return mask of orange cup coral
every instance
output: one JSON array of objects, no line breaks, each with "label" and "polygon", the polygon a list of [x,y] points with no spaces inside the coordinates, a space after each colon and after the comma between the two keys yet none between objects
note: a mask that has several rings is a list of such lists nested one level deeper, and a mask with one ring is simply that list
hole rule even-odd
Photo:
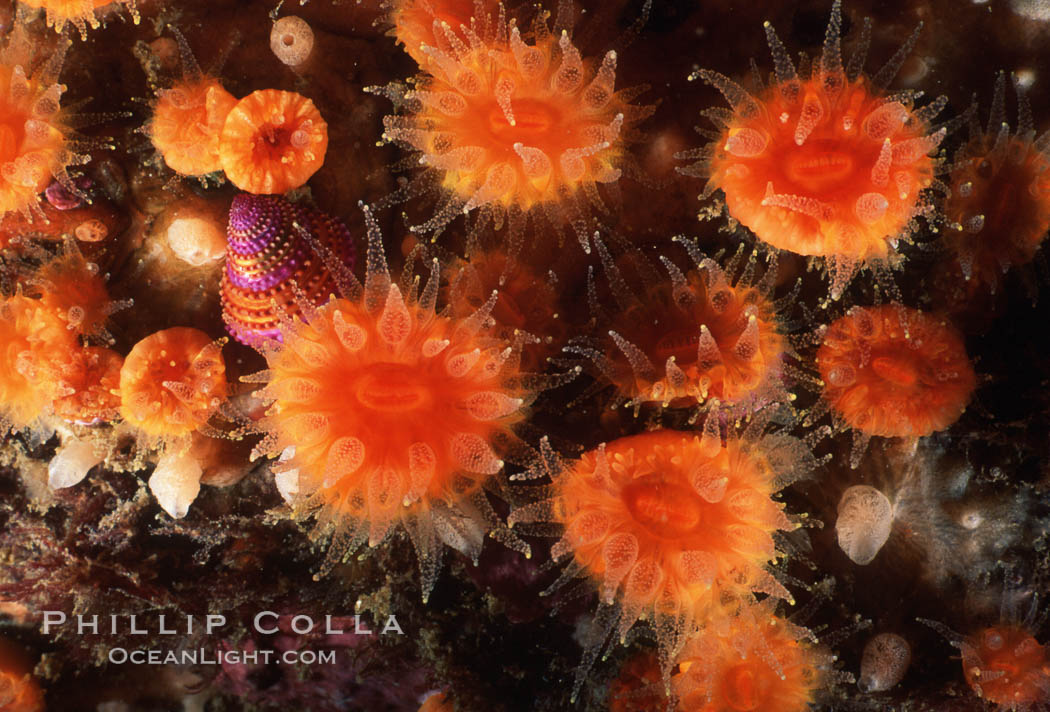
[{"label": "orange cup coral", "polygon": [[1022,626],[1005,624],[985,629],[959,642],[964,675],[971,688],[981,697],[1003,708],[1012,710],[1037,709],[1050,702],[1050,658],[1044,645],[1039,644],[1029,631]]},{"label": "orange cup coral", "polygon": [[715,620],[688,642],[679,658],[680,672],[673,676],[671,683],[678,700],[677,712],[739,712],[757,710],[764,712],[807,712],[821,686],[831,659],[814,646],[811,632],[775,615],[768,604],[756,604],[738,612],[726,614]]},{"label": "orange cup coral", "polygon": [[650,712],[654,710],[666,709],[668,702],[663,683],[660,662],[654,652],[648,651],[636,655],[628,660],[621,669],[617,677],[610,683],[608,696],[609,700],[608,712]]},{"label": "orange cup coral", "polygon": [[453,712],[453,708],[451,703],[444,692],[437,692],[430,695],[425,699],[417,712]]},{"label": "orange cup coral", "polygon": [[634,125],[650,114],[654,108],[630,104],[639,91],[615,88],[617,54],[610,50],[599,63],[584,60],[566,30],[553,34],[542,17],[535,25],[533,44],[526,43],[517,27],[502,20],[493,24],[491,38],[466,28],[466,43],[447,26],[442,28],[445,49],[424,47],[431,75],[423,75],[415,90],[406,92],[398,88],[376,89],[407,109],[406,114],[385,117],[383,137],[419,154],[419,162],[428,167],[407,194],[415,194],[436,183],[446,195],[435,216],[412,231],[437,233],[457,216],[481,208],[510,218],[510,242],[520,246],[525,228],[524,216],[534,209],[541,209],[557,228],[571,224],[585,248],[589,237],[581,211],[606,210],[596,186],[619,180]]},{"label": "orange cup coral", "polygon": [[1050,230],[1050,131],[1036,139],[1029,103],[1022,90],[1018,88],[1020,124],[1013,136],[1005,119],[1005,78],[1001,74],[996,83],[993,104],[986,131],[980,128],[975,113],[971,114],[970,139],[961,150],[950,176],[951,189],[944,211],[950,228],[945,235],[945,242],[956,256],[964,278],[975,285],[996,291],[1003,273],[1011,267],[1030,263]]},{"label": "orange cup coral", "polygon": [[796,528],[771,496],[793,479],[813,468],[812,456],[802,443],[786,436],[760,435],[768,420],[760,415],[742,436],[731,436],[723,445],[715,417],[708,417],[702,434],[663,430],[617,439],[588,452],[554,479],[551,498],[513,510],[507,523],[555,522],[565,526],[565,533],[550,551],[555,560],[571,555],[574,561],[562,581],[581,573],[599,585],[603,607],[597,624],[603,632],[585,655],[583,671],[595,660],[612,630],[620,640],[638,619],[648,619],[656,631],[664,660],[668,662],[694,628],[723,599],[748,598],[755,590],[787,599],[790,595],[765,568],[778,554],[773,533]]},{"label": "orange cup coral", "polygon": [[490,22],[499,2],[491,0],[402,0],[386,0],[383,4],[388,11],[387,20],[393,25],[392,34],[421,68],[426,68],[432,62],[424,47],[435,48],[444,51],[451,49],[446,32],[458,33],[462,25],[470,28],[472,20],[485,26]]},{"label": "orange cup coral", "polygon": [[237,99],[226,91],[217,79],[202,76],[188,78],[170,88],[160,91],[149,126],[149,134],[155,148],[160,152],[169,168],[183,175],[198,176],[223,169],[219,148],[221,133],[228,114],[237,103]]},{"label": "orange cup coral", "polygon": [[504,465],[502,449],[515,441],[510,428],[524,419],[524,407],[531,394],[522,387],[517,348],[485,333],[495,296],[474,314],[462,320],[434,313],[438,281],[437,268],[420,296],[390,281],[378,229],[369,215],[368,273],[363,290],[344,281],[346,298],[336,298],[318,308],[304,300],[299,306],[305,322],[286,319],[282,326],[283,345],[269,339],[259,346],[270,368],[258,378],[268,384],[256,395],[274,403],[257,429],[268,432],[252,456],[289,454],[274,470],[298,472],[296,490],[309,496],[307,508],[323,507],[320,532],[335,526],[339,545],[330,550],[329,564],[366,542],[377,547],[400,525],[408,531],[420,559],[425,600],[436,578],[443,541],[476,560],[486,531],[493,528],[509,542],[509,532],[499,523],[484,494]]},{"label": "orange cup coral", "polygon": [[[611,342],[595,349],[586,338],[577,339],[566,350],[590,357],[628,405],[655,403],[677,407],[710,406],[742,414],[773,401],[789,400],[781,381],[782,363],[789,346],[779,327],[770,281],[738,276],[741,251],[724,271],[716,262],[703,254],[691,240],[676,238],[686,248],[697,270],[684,273],[666,257],[661,257],[670,279],[647,285],[643,298],[630,291],[624,276],[601,241],[594,239],[618,307],[608,332]],[[752,257],[745,274],[754,275],[755,268]],[[776,274],[775,264],[766,272],[768,278]],[[636,261],[645,259],[641,254],[627,254]],[[639,272],[656,272],[646,265]]]},{"label": "orange cup coral", "polygon": [[919,110],[913,106],[914,95],[904,92],[887,99],[885,90],[917,38],[916,34],[871,81],[860,72],[864,57],[853,57],[846,68],[840,55],[841,1],[835,0],[821,57],[813,62],[811,76],[800,78],[793,62],[770,24],[765,27],[776,70],[776,82],[754,95],[717,71],[702,70],[696,75],[720,90],[733,109],[706,112],[718,127],[719,136],[710,148],[680,156],[703,159],[682,172],[710,178],[704,195],[721,188],[730,214],[772,247],[827,258],[832,296],[837,297],[860,264],[888,260],[898,239],[907,236],[916,226],[913,219],[929,209],[921,193],[932,184],[936,162],[930,155],[944,137],[944,129],[929,134],[930,122],[947,102],[944,96]]},{"label": "orange cup coral", "polygon": [[29,289],[40,294],[40,306],[50,311],[57,320],[65,323],[67,329],[84,336],[105,338],[109,336],[105,324],[111,313],[131,304],[128,302],[116,302],[110,299],[106,283],[96,263],[87,261],[72,240],[67,240],[63,253],[49,260],[29,279]]},{"label": "orange cup coral", "polygon": [[68,421],[87,424],[113,420],[119,414],[120,400],[119,396],[120,374],[124,359],[120,354],[108,348],[88,346],[70,352],[70,358],[60,365],[61,392],[52,405],[55,414]]},{"label": "orange cup coral", "polygon": [[960,334],[948,324],[920,311],[893,304],[866,308],[856,307],[828,327],[815,359],[824,385],[824,399],[833,412],[850,427],[865,434],[886,437],[921,437],[950,426],[964,411],[976,384],[976,378]]},{"label": "orange cup coral", "polygon": [[467,261],[452,267],[449,279],[449,300],[454,314],[466,316],[480,308],[494,291],[499,295],[491,313],[500,336],[509,339],[520,333],[528,334],[531,340],[523,346],[523,358],[527,365],[542,369],[546,357],[556,352],[569,327],[559,315],[558,289],[555,281],[524,263],[516,261],[503,250],[495,249],[478,250],[469,256]]},{"label": "orange cup coral", "polygon": [[27,664],[23,653],[12,644],[0,639],[0,708],[6,712],[41,712],[45,710],[44,698],[36,679],[32,676],[31,666]]},{"label": "orange cup coral", "polygon": [[87,38],[87,28],[89,24],[92,29],[98,29],[101,23],[98,18],[98,11],[109,6],[128,6],[133,20],[137,25],[140,19],[136,9],[136,0],[22,0],[27,6],[45,10],[47,25],[59,32],[63,31],[67,23],[75,25],[83,40]]},{"label": "orange cup coral", "polygon": [[272,194],[283,193],[303,185],[323,165],[328,143],[327,125],[311,100],[297,93],[268,89],[256,91],[239,101],[228,114],[222,129],[219,150],[221,165],[229,180],[241,190],[258,194]]},{"label": "orange cup coral", "polygon": [[71,131],[59,100],[67,87],[57,82],[68,45],[64,43],[30,76],[26,76],[33,63],[35,50],[21,25],[16,25],[0,55],[0,187],[0,215],[16,210],[28,215],[35,209],[39,213],[39,195],[54,178],[75,195],[82,195],[66,175],[66,167],[83,159],[71,150]]},{"label": "orange cup coral", "polygon": [[74,334],[48,310],[41,308],[40,301],[17,294],[0,302],[0,351],[4,367],[0,369],[0,430],[25,427],[47,411],[53,400],[62,394],[57,367],[79,348]]},{"label": "orange cup coral", "polygon": [[192,433],[204,427],[226,398],[227,388],[225,365],[221,353],[222,341],[215,342],[204,332],[189,327],[176,327],[154,333],[135,344],[125,360],[120,373],[120,411],[125,420],[157,443],[187,442]]}]

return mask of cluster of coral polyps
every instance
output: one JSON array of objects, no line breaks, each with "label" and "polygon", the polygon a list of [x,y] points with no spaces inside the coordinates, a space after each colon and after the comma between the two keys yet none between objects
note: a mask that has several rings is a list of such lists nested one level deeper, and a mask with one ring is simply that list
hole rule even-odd
[{"label": "cluster of coral polyps", "polygon": [[593,636],[577,679],[577,692],[588,669],[609,641],[623,640],[628,630],[640,619],[649,621],[657,635],[666,676],[672,662],[701,627],[713,627],[726,619],[725,606],[750,599],[755,591],[776,598],[790,599],[788,592],[766,569],[778,556],[774,533],[796,529],[772,495],[795,478],[806,476],[815,465],[805,445],[786,436],[766,434],[766,419],[758,413],[746,432],[731,433],[724,444],[716,416],[708,416],[699,435],[663,429],[615,440],[590,451],[557,475],[548,498],[513,511],[508,523],[556,522],[566,531],[550,552],[556,560],[571,555],[574,560],[555,585],[555,589],[579,574],[597,584],[601,606],[597,634]]},{"label": "cluster of coral polyps", "polygon": [[0,305],[0,328],[4,333],[1,342],[6,356],[1,385],[4,427],[20,429],[51,413],[71,422],[91,423],[112,419],[119,403],[112,393],[123,359],[105,346],[91,346],[88,342],[109,336],[104,325],[110,313],[120,306],[111,301],[97,265],[86,261],[71,241],[65,245],[63,254],[46,257],[43,265]]},{"label": "cluster of coral polyps", "polygon": [[328,143],[327,125],[312,100],[297,93],[272,89],[258,90],[239,100],[227,92],[216,78],[203,74],[182,35],[176,32],[181,52],[184,75],[170,87],[157,90],[158,97],[146,131],[169,168],[182,175],[201,176],[222,170],[229,181],[243,191],[261,194],[280,194],[301,186],[323,165]]},{"label": "cluster of coral polyps", "polygon": [[[1038,134],[1050,51],[1028,1],[887,0],[885,14],[935,17],[932,33],[873,26],[833,0],[828,23],[804,3],[397,0],[298,3],[222,2],[32,0],[0,13],[0,581],[0,709],[107,708],[411,709],[480,712],[797,712],[832,709],[1050,709],[1050,663],[1040,617],[995,619],[998,610],[1035,601],[1050,577],[1049,333],[1041,248],[1050,224],[1050,133]],[[339,652],[335,666],[225,659],[214,677],[186,681],[194,666],[97,667],[112,648],[176,648],[165,632],[176,618],[178,651]],[[980,79],[992,111],[973,105],[962,58],[970,42],[946,13],[977,24],[1017,74]],[[97,637],[39,628],[46,612],[106,617]],[[706,108],[708,145],[689,152],[684,124],[722,93],[730,108]],[[218,636],[184,623],[202,611],[227,617],[230,629]],[[346,632],[300,633],[302,619],[328,616]],[[357,636],[393,615],[403,635]],[[863,70],[869,43],[890,61],[870,77]],[[766,43],[772,53],[771,74],[745,62]],[[250,629],[254,613],[276,611],[273,633]],[[115,631],[128,616],[146,635]],[[87,96],[102,116],[77,115]],[[1018,64],[1028,41],[1036,61]],[[189,47],[215,64],[202,70]],[[935,86],[951,98],[922,99]]]}]

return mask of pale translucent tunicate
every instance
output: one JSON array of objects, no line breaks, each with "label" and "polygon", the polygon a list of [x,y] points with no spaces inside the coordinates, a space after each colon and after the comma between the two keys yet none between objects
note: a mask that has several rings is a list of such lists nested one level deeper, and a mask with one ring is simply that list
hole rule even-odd
[{"label": "pale translucent tunicate", "polygon": [[[287,504],[292,504],[299,493],[299,471],[296,467],[295,469],[282,469],[275,473],[275,483],[282,498]],[[294,457],[295,453],[295,446],[288,446],[280,455],[278,462],[286,462]]]},{"label": "pale translucent tunicate", "polygon": [[56,453],[48,465],[48,483],[54,489],[70,487],[82,481],[90,469],[101,462],[103,458],[98,455],[93,444],[82,440],[72,439],[64,444]]},{"label": "pale translucent tunicate", "polygon": [[312,51],[314,43],[314,34],[308,23],[299,17],[287,16],[276,21],[273,26],[270,37],[270,44],[272,52],[283,63],[291,67],[295,67],[304,63],[309,57]]},{"label": "pale translucent tunicate", "polygon": [[177,215],[169,225],[166,236],[172,251],[183,261],[194,266],[200,266],[223,258],[226,247],[226,236],[222,225],[210,219],[193,215]]},{"label": "pale translucent tunicate", "polygon": [[190,506],[199,493],[202,470],[196,459],[187,453],[181,452],[173,454],[166,454],[161,457],[148,483],[150,489],[163,509],[175,519],[185,517]]},{"label": "pale translucent tunicate", "polygon": [[863,693],[879,692],[891,689],[903,678],[910,664],[911,658],[910,644],[902,637],[893,633],[882,633],[870,639],[863,650],[858,687]]},{"label": "pale translucent tunicate", "polygon": [[893,509],[887,497],[877,489],[866,485],[857,485],[849,488],[844,492],[838,506],[838,517],[836,521],[836,530],[839,546],[853,562],[859,565],[867,565],[873,560],[887,540],[891,531],[893,516]]}]

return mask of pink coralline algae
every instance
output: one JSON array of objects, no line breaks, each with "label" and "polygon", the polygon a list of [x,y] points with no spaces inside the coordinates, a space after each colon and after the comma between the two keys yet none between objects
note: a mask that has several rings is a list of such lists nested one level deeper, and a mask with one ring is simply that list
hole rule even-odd
[{"label": "pink coralline algae", "polygon": [[295,293],[297,289],[318,306],[338,291],[335,281],[325,265],[325,254],[344,263],[352,271],[355,261],[355,251],[349,231],[339,219],[279,197],[242,194],[234,198],[230,210],[226,264],[221,289],[223,316],[230,334],[239,341],[251,347],[269,339],[282,340],[279,327],[282,312],[292,318],[299,313]]}]

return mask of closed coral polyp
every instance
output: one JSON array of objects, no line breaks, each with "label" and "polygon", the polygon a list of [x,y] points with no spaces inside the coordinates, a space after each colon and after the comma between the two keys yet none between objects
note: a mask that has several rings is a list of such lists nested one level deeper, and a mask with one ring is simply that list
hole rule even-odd
[{"label": "closed coral polyp", "polygon": [[941,99],[918,111],[907,92],[888,100],[884,88],[905,56],[900,53],[873,81],[860,73],[861,61],[844,67],[840,50],[841,16],[840,1],[835,1],[821,57],[813,62],[811,76],[799,76],[793,62],[768,22],[766,30],[776,67],[776,82],[753,95],[722,74],[703,69],[698,75],[723,93],[733,112],[709,112],[721,132],[704,161],[685,170],[690,174],[709,176],[707,191],[722,189],[729,213],[770,246],[800,254],[827,257],[832,279],[832,294],[837,296],[860,263],[888,259],[897,240],[913,230],[913,218],[926,210],[921,192],[932,184],[937,161],[929,155],[943,139],[944,129],[930,133],[930,120],[944,104]]},{"label": "closed coral polyp", "polygon": [[1050,703],[1050,661],[1045,646],[1039,644],[1029,631],[1018,625],[998,625],[984,630],[960,642],[963,670],[967,681],[979,696],[1008,710],[1029,709]]},{"label": "closed coral polyp", "polygon": [[138,342],[127,356],[120,373],[121,414],[127,422],[158,442],[184,441],[190,434],[204,426],[225,399],[227,392],[225,365],[221,353],[221,343],[216,342],[203,332],[189,327],[176,327],[154,333]]},{"label": "closed coral polyp", "polygon": [[306,62],[312,52],[314,44],[314,34],[308,23],[301,18],[293,16],[287,16],[275,22],[271,31],[270,40],[271,50],[278,59],[287,66],[295,68]]},{"label": "closed coral polyp", "polygon": [[856,307],[828,327],[815,359],[824,385],[824,397],[830,407],[848,426],[865,434],[886,437],[921,437],[948,427],[961,416],[976,385],[976,378],[960,334],[951,326],[926,313],[894,304],[866,308]]},{"label": "closed coral polyp", "polygon": [[223,169],[219,149],[220,138],[227,116],[237,103],[237,99],[223,88],[218,79],[203,76],[191,77],[159,92],[149,127],[149,134],[155,148],[160,152],[169,168],[183,175],[197,176]]},{"label": "closed coral polyp", "polygon": [[297,93],[268,89],[254,92],[238,102],[227,116],[222,130],[219,150],[222,167],[230,181],[243,191],[260,194],[283,193],[301,186],[323,165],[328,143],[327,125],[311,100]]}]

